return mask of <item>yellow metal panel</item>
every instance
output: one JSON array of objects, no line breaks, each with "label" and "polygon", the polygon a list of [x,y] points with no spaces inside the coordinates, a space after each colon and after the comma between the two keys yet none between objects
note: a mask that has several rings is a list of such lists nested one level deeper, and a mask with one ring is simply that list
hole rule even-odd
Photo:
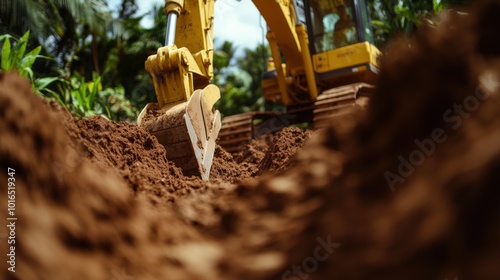
[{"label": "yellow metal panel", "polygon": [[175,45],[185,47],[193,54],[204,50],[213,49],[211,39],[213,39],[213,29],[211,28],[213,24],[213,18],[214,0],[207,0],[203,1],[195,0],[184,0],[184,8],[181,15],[179,17],[177,23],[177,28],[175,41]]},{"label": "yellow metal panel", "polygon": [[[213,67],[212,63],[213,59],[213,22],[214,0],[206,0],[202,1],[196,0],[185,0],[183,9],[178,19],[177,23],[175,43],[176,46],[186,47],[195,58],[197,64],[202,71],[203,76],[206,76],[207,82],[213,77]],[[195,85],[196,88],[201,88],[205,86],[205,81],[199,85]]]},{"label": "yellow metal panel", "polygon": [[371,45],[370,46],[371,60],[371,64],[372,64],[377,67],[379,67],[379,60],[382,55],[382,54],[375,46]]},{"label": "yellow metal panel", "polygon": [[277,79],[281,94],[281,102],[285,105],[289,105],[290,101],[287,90],[287,87],[285,77],[285,70],[283,67],[280,54],[278,45],[275,38],[275,34],[271,31],[267,33],[267,37],[275,65],[277,75]]},{"label": "yellow metal panel", "polygon": [[344,47],[317,54],[313,56],[313,63],[314,69],[318,74],[350,67],[357,65],[366,64],[370,63],[376,65],[374,61],[380,52],[374,47],[367,42],[363,42]]}]

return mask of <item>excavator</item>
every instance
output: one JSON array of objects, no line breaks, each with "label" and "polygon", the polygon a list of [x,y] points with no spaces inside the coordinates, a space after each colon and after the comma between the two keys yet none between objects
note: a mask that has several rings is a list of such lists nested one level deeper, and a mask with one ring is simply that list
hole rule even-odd
[{"label": "excavator", "polygon": [[263,134],[278,131],[287,126],[306,122],[317,128],[325,127],[332,118],[350,112],[353,108],[364,107],[373,89],[372,85],[378,73],[378,61],[381,53],[374,45],[368,9],[365,0],[252,0],[268,25],[267,39],[271,50],[267,71],[264,75],[262,83],[264,98],[287,109],[283,112],[251,112],[225,117],[223,121],[219,112],[213,106],[220,97],[220,90],[210,82],[213,76],[213,27],[215,0],[165,0],[165,9],[167,21],[165,46],[158,49],[157,53],[147,58],[145,68],[152,78],[158,103],[148,103],[139,115],[137,123],[154,135],[167,151],[167,158],[181,168],[184,174],[198,176],[205,180],[209,179],[210,171],[217,142],[229,152],[236,152],[242,145]]}]

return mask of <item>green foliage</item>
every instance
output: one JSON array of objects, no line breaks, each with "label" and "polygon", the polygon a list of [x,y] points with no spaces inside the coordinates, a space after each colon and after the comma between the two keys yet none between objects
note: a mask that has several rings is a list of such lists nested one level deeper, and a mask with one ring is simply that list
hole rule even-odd
[{"label": "green foliage", "polygon": [[223,116],[233,115],[239,113],[251,111],[251,97],[250,86],[252,78],[246,71],[242,70],[233,69],[223,78],[224,82],[218,85],[221,91],[221,99],[215,104]]},{"label": "green foliage", "polygon": [[56,82],[61,81],[63,80],[59,77],[46,77],[42,78],[36,78],[33,84],[33,88],[34,92],[42,96],[48,96],[53,95],[54,92],[50,89],[50,86],[54,84]]},{"label": "green foliage", "polygon": [[[234,66],[235,53],[237,49],[232,42],[228,41],[224,41],[220,46],[216,47],[214,54],[213,60],[214,68],[214,83],[217,84],[219,83],[219,79],[223,78],[227,71],[230,66]],[[218,42],[215,40],[215,44]]]},{"label": "green foliage", "polygon": [[[0,41],[4,41],[3,45],[1,49],[0,62],[1,70],[6,72],[14,70],[18,71],[20,75],[30,80],[34,91],[42,96],[47,96],[55,98],[58,102],[76,116],[80,118],[97,114],[104,114],[109,118],[133,121],[137,117],[138,113],[131,103],[125,96],[125,89],[121,86],[114,88],[109,87],[103,90],[102,81],[102,77],[93,72],[92,76],[92,81],[86,83],[84,77],[76,72],[67,79],[60,77],[45,77],[37,78],[32,68],[35,62],[38,58],[51,59],[50,57],[39,55],[43,47],[39,46],[30,51],[27,51],[30,32],[28,30],[22,37],[18,39],[9,34],[0,35]],[[61,68],[58,72],[65,73]],[[55,84],[57,84],[57,89],[53,89]]]},{"label": "green foliage", "polygon": [[69,80],[61,80],[58,89],[58,93],[52,92],[53,96],[61,105],[65,107],[75,116],[81,118],[91,116],[97,114],[106,114],[108,118],[111,118],[111,113],[105,103],[98,94],[102,88],[101,77],[94,73],[93,76],[93,80],[89,82],[85,82],[85,79],[79,74],[75,72]]},{"label": "green foliage", "polygon": [[434,26],[438,25],[440,22],[440,20],[438,16],[440,14],[448,9],[447,3],[446,5],[445,2],[438,0],[432,0],[433,4],[432,13],[429,13],[424,19],[429,25]]},{"label": "green foliage", "polygon": [[103,115],[110,119],[124,121],[134,121],[138,115],[138,110],[132,106],[131,102],[126,98],[124,88],[120,86],[115,88],[103,88],[102,81],[102,77],[93,72],[93,80],[86,82],[83,76],[76,72],[67,80],[60,78],[55,79],[59,82],[57,91],[47,90],[53,98],[57,100],[59,104],[68,109],[75,117],[82,118],[98,114]]},{"label": "green foliage", "polygon": [[153,82],[149,74],[144,70],[144,62],[149,55],[156,53],[157,49],[162,46],[165,34],[166,18],[163,8],[159,6],[153,8],[147,16],[153,19],[153,26],[149,28],[142,27],[140,22],[147,15],[136,15],[137,7],[134,0],[124,0],[119,8],[117,17],[112,20],[107,28],[108,32],[106,38],[98,38],[94,48],[91,40],[81,40],[81,45],[74,54],[73,59],[68,68],[69,74],[76,70],[90,80],[90,72],[97,72],[103,77],[103,88],[114,88],[123,87],[125,91],[124,96],[130,101],[132,106],[138,108],[143,108],[147,103],[155,101]]},{"label": "green foliage", "polygon": [[[2,49],[1,58],[1,69],[6,72],[14,70],[14,69],[18,71],[20,75],[33,81],[33,71],[31,68],[37,58],[47,58],[47,57],[39,55],[42,47],[40,46],[26,53],[28,43],[29,35],[29,31],[28,31],[19,39],[18,39],[8,34],[2,35],[0,37],[0,41],[4,41]],[[11,38],[15,43],[13,46],[11,43]]]},{"label": "green foliage", "polygon": [[231,115],[251,111],[264,110],[264,100],[261,85],[262,77],[266,67],[264,63],[270,55],[270,51],[267,45],[260,45],[255,49],[244,49],[244,57],[235,57],[236,49],[232,42],[225,41],[217,47],[214,56],[214,84],[218,85],[221,91],[221,99],[215,104],[223,116]]},{"label": "green foliage", "polygon": [[119,86],[115,88],[107,88],[99,92],[99,96],[100,100],[103,100],[106,105],[109,109],[111,116],[112,120],[129,121],[131,122],[136,120],[138,116],[139,112],[137,108],[133,106],[130,100],[126,98],[125,94],[125,90],[123,86]]},{"label": "green foliage", "polygon": [[[31,38],[31,42],[39,45],[43,45],[50,55],[60,60],[66,59],[66,55],[71,54],[77,47],[78,39],[85,37],[86,34],[90,33],[101,36],[105,36],[105,30],[102,28],[107,25],[107,21],[111,18],[111,13],[106,11],[105,1],[101,0],[18,0],[14,1],[3,1],[0,5],[0,32],[19,35],[28,30],[37,35]],[[50,41],[46,40],[50,37]]]},{"label": "green foliage", "polygon": [[[0,41],[4,41],[0,58],[1,70],[6,72],[15,70],[22,76],[30,80],[34,91],[41,95],[48,90],[49,85],[57,80],[57,77],[48,77],[35,79],[34,76],[33,65],[38,58],[51,59],[50,57],[39,55],[42,48],[40,45],[27,53],[27,49],[30,33],[28,30],[22,37],[18,39],[9,34],[0,35]],[[12,39],[14,44],[10,43]]]},{"label": "green foliage", "polygon": [[409,36],[413,34],[417,31],[421,24],[425,22],[432,25],[437,25],[439,21],[438,15],[442,12],[457,5],[465,4],[469,0],[422,0],[418,1],[408,0],[368,0],[375,36],[375,42],[379,47],[383,47],[394,37],[400,35]]}]

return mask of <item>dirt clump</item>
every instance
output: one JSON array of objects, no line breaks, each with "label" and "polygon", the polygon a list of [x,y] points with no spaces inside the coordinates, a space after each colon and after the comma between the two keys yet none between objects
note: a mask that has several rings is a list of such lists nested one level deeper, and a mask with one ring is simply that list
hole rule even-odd
[{"label": "dirt clump", "polygon": [[267,151],[258,165],[258,175],[262,174],[265,172],[279,173],[289,168],[293,165],[293,156],[299,151],[306,140],[310,137],[311,133],[310,131],[305,131],[299,128],[293,127],[289,127],[278,132],[274,135]]},{"label": "dirt clump", "polygon": [[215,179],[221,179],[225,181],[234,183],[239,182],[265,174],[270,173],[275,174],[283,171],[289,168],[293,165],[293,157],[300,149],[306,141],[311,135],[313,131],[307,131],[294,127],[288,127],[274,134],[268,134],[252,140],[247,144],[242,147],[238,153],[232,154],[225,151],[219,145],[216,150],[211,175]]},{"label": "dirt clump", "polygon": [[240,151],[233,156],[234,161],[249,171],[252,176],[259,176],[268,173],[279,173],[289,168],[293,165],[293,157],[301,148],[306,141],[312,135],[312,131],[308,130],[304,130],[296,127],[288,127],[274,134],[264,135],[256,139],[251,140],[251,142],[242,147]]},{"label": "dirt clump", "polygon": [[226,151],[221,147],[217,145],[214,156],[214,159],[211,171],[211,181],[217,180],[218,181],[223,181],[227,182],[234,183],[248,179],[253,178],[253,170],[255,164],[251,163],[243,162],[239,162],[234,158],[232,154]]},{"label": "dirt clump", "polygon": [[253,139],[247,144],[242,147],[239,152],[234,155],[236,161],[241,162],[247,162],[250,164],[259,165],[262,161],[273,142],[273,134],[266,134],[256,139]]}]

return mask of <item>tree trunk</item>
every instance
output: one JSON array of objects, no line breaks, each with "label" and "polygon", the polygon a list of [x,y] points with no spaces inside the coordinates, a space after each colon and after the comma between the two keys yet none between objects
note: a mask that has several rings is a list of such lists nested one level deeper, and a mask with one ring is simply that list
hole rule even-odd
[{"label": "tree trunk", "polygon": [[98,53],[96,36],[93,33],[92,36],[92,51],[93,59],[94,71],[98,74],[100,74],[99,63],[99,57]]}]

